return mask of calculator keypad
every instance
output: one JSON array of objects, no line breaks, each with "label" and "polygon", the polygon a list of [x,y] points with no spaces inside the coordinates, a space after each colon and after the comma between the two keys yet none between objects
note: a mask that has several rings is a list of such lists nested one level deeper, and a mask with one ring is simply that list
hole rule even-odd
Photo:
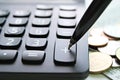
[{"label": "calculator keypad", "polygon": [[[71,49],[72,50],[68,50],[68,44],[71,37],[73,33],[77,23],[77,18],[79,15],[78,16],[76,11],[80,9],[75,6],[64,6],[58,5],[60,6],[50,5],[37,5],[37,4],[31,7],[26,5],[26,10],[23,6],[19,5],[11,5],[10,8],[0,9],[0,72],[5,72],[3,71],[10,72],[14,71],[12,72],[39,73],[48,73],[46,74],[53,73],[70,73],[78,73],[82,74],[83,72],[88,72],[87,57],[85,58],[86,54],[87,56],[87,50],[88,48],[83,49],[83,53],[86,53],[84,54],[80,53],[82,47],[78,47],[81,49],[79,49],[80,51],[77,50],[77,44],[74,45]],[[10,67],[6,70],[2,69],[1,66],[4,62],[5,64]],[[80,66],[82,65],[87,65],[87,67],[83,70],[81,66],[79,69],[78,65]],[[83,40],[84,43],[78,42],[83,45],[84,44],[87,46],[87,40]],[[17,68],[15,67],[19,67],[15,72],[12,68]],[[85,59],[86,63],[87,64],[85,64],[80,60],[84,60]],[[78,54],[80,57],[76,58]],[[79,55],[83,55],[84,57],[83,57]],[[84,37],[87,38],[87,37],[88,36]],[[14,7],[15,9],[12,8]],[[86,74],[87,77],[87,73]]]}]

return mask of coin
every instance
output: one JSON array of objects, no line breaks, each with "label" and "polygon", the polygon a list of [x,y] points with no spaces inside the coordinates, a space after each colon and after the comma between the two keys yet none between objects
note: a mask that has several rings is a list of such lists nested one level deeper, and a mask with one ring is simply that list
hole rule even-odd
[{"label": "coin", "polygon": [[90,36],[102,36],[103,30],[103,28],[94,28],[90,30]]},{"label": "coin", "polygon": [[116,26],[112,25],[114,26],[110,26],[104,27],[104,29],[103,30],[106,35],[116,38],[120,38],[120,26]]},{"label": "coin", "polygon": [[108,38],[101,36],[90,36],[92,37],[88,37],[88,44],[92,46],[97,46],[95,47],[99,46],[103,46],[107,44],[109,40],[108,39]]},{"label": "coin", "polygon": [[112,56],[115,56],[115,53],[116,49],[120,47],[120,43],[116,41],[111,41],[113,40],[109,41],[107,45],[103,47],[99,47],[98,50],[102,53],[108,54]]},{"label": "coin", "polygon": [[103,28],[94,28],[90,30],[90,36],[103,36],[109,39],[110,40],[115,40],[115,38],[109,36],[104,33]]},{"label": "coin", "polygon": [[116,56],[119,61],[120,61],[120,46],[116,51]]},{"label": "coin", "polygon": [[109,57],[109,55],[98,52],[92,52],[94,53],[90,53],[89,57],[90,63],[90,72],[93,73],[99,73],[104,71],[111,67],[112,63],[112,59],[110,55]]}]

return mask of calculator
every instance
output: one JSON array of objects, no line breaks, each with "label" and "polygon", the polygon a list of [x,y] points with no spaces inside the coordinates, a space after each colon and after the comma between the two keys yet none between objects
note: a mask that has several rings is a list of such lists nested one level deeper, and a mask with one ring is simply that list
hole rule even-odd
[{"label": "calculator", "polygon": [[68,49],[68,45],[71,37],[77,25],[85,11],[85,1],[83,0],[0,0],[0,79],[3,80],[22,80],[20,79],[26,80],[24,79],[31,80],[59,80],[63,79],[68,80],[82,80],[86,78],[88,76],[89,72],[89,68],[88,49],[88,36],[87,32],[69,51]]}]

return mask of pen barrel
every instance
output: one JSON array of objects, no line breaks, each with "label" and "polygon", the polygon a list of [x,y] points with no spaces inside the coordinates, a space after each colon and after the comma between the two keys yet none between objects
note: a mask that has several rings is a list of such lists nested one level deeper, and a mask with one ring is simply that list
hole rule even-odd
[{"label": "pen barrel", "polygon": [[72,37],[70,38],[74,40],[74,42],[71,41],[73,44],[79,40],[91,27],[99,17],[109,4],[112,0],[93,0],[92,2],[84,14],[77,26],[74,32]]}]

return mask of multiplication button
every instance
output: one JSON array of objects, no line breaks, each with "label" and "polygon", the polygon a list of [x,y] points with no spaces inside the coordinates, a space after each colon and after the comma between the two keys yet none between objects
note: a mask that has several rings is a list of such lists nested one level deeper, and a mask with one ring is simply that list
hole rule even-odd
[{"label": "multiplication button", "polygon": [[[69,66],[70,65],[74,65],[76,61],[77,52],[76,49],[76,45],[74,45],[69,51],[68,48],[69,39],[57,39],[56,42],[55,47],[54,60],[55,64],[58,65],[64,65]],[[61,46],[61,44],[62,44],[62,45]]]}]

